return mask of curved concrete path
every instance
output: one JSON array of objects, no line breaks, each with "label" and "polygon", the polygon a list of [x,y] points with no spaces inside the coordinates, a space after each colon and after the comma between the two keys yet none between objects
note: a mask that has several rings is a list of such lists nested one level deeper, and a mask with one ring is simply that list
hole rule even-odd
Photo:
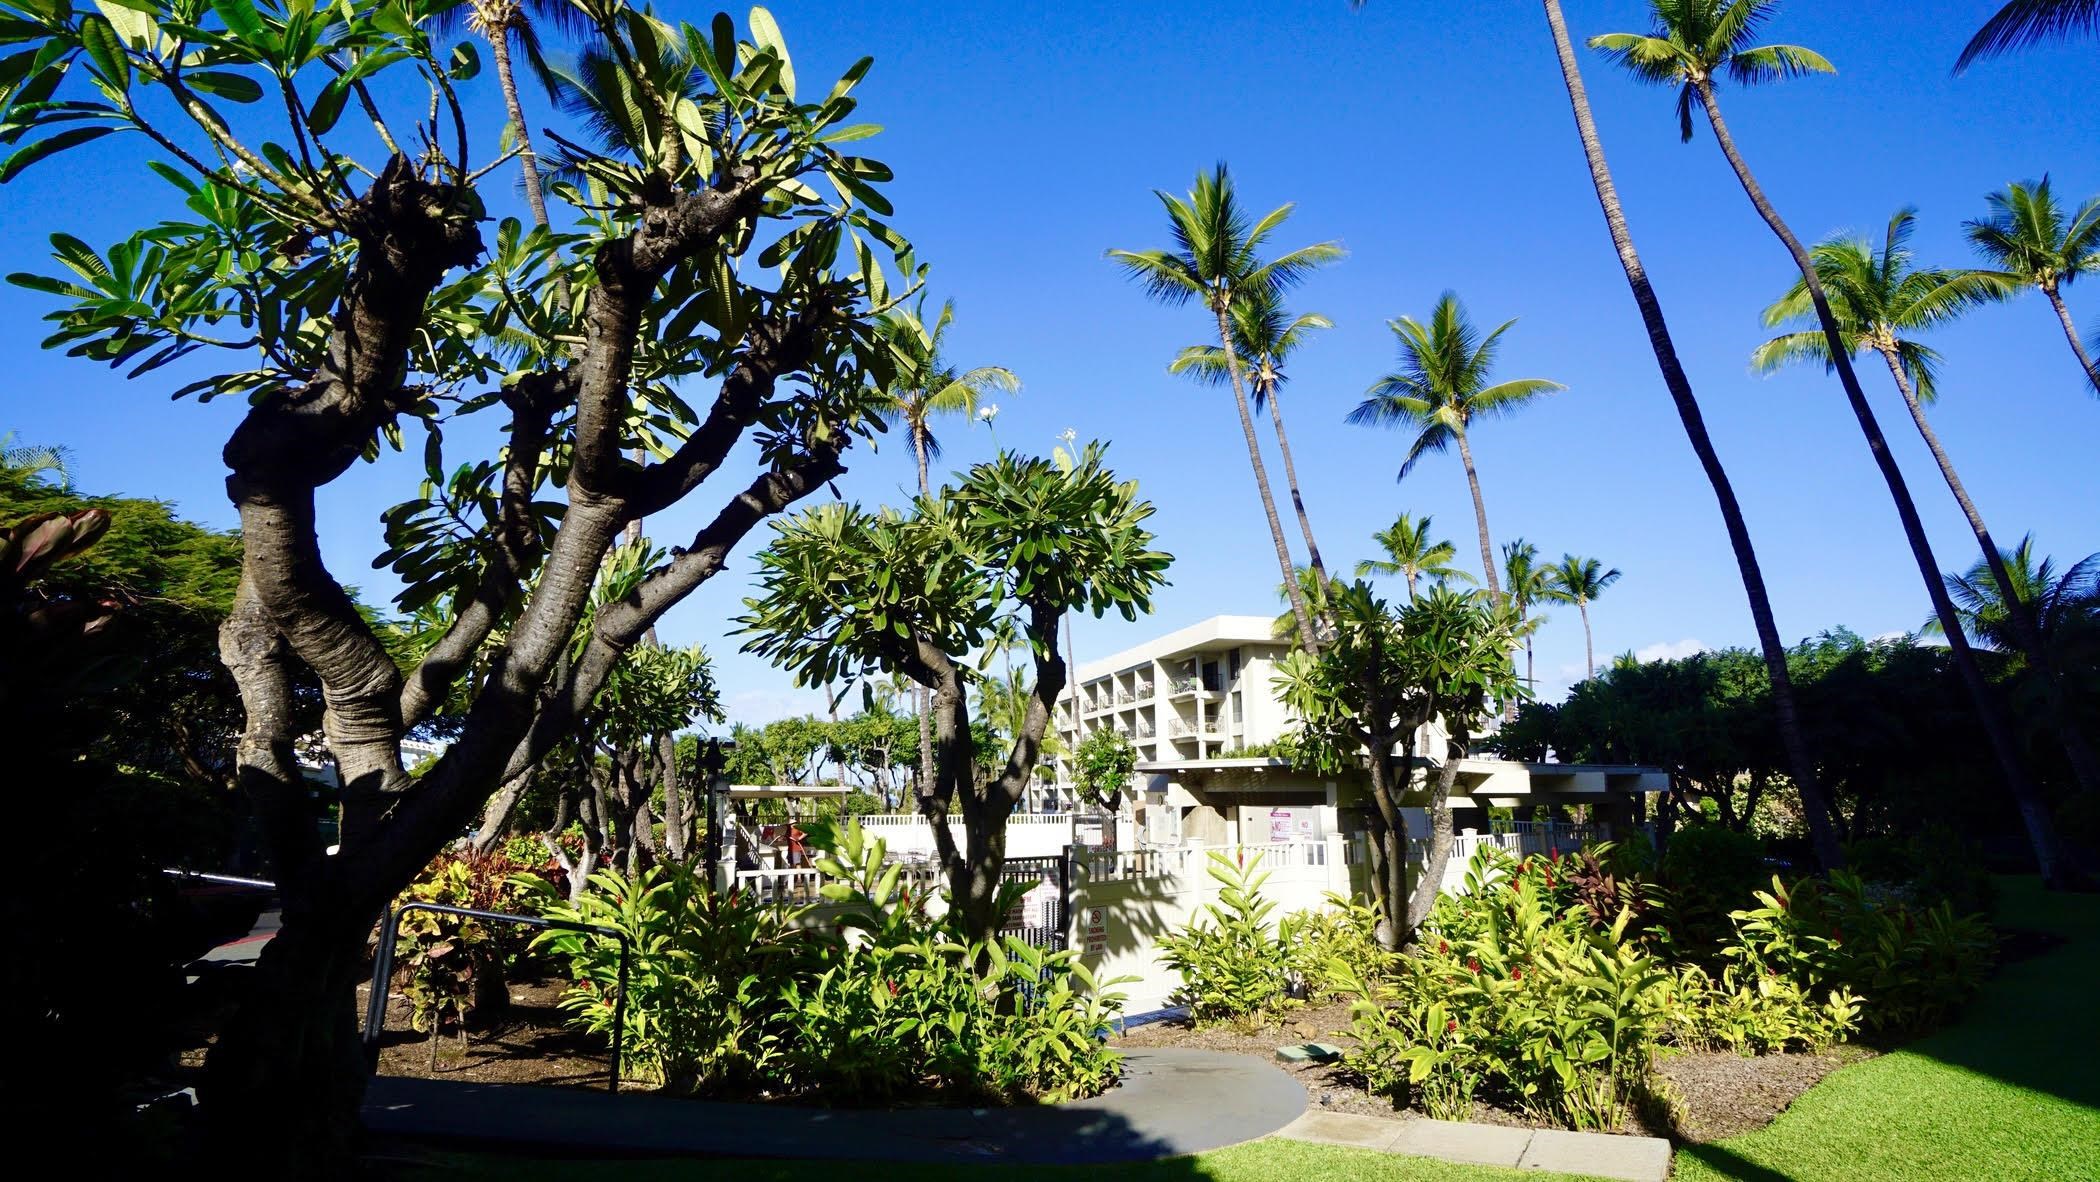
[{"label": "curved concrete path", "polygon": [[1246,1056],[1188,1049],[1161,1048],[1126,1051],[1124,1084],[1102,1096],[1062,1105],[1025,1108],[814,1109],[781,1105],[728,1103],[570,1089],[384,1077],[372,1079],[363,1111],[368,1128],[390,1134],[601,1153],[908,1162],[953,1161],[1077,1164],[1148,1160],[1202,1152],[1262,1137],[1286,1127],[1306,1110],[1307,1094],[1295,1079],[1265,1062]]}]

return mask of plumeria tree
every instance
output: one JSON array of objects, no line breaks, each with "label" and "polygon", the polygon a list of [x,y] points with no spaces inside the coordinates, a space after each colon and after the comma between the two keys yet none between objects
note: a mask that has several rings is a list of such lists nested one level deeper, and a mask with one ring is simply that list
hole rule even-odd
[{"label": "plumeria tree", "polygon": [[[1003,453],[904,509],[869,511],[845,502],[810,508],[776,525],[773,543],[760,555],[759,591],[742,622],[752,638],[745,647],[791,670],[802,685],[842,684],[887,673],[903,674],[932,692],[934,780],[918,796],[919,808],[930,820],[955,907],[974,937],[992,931],[999,872],[1004,863],[1006,823],[1035,775],[1052,710],[1069,677],[1058,643],[1058,627],[1066,611],[1118,612],[1130,619],[1147,610],[1172,556],[1152,549],[1153,534],[1144,526],[1154,507],[1105,466],[1103,448],[1090,444],[1069,473],[1049,460]],[[971,726],[970,695],[984,693],[1000,641],[1010,636],[1025,644],[1033,674],[1002,758],[981,748],[992,736]],[[964,843],[958,848],[946,822],[954,814],[963,820]]]},{"label": "plumeria tree", "polygon": [[[59,299],[51,345],[152,381],[179,358],[203,377],[169,383],[177,396],[247,403],[222,453],[241,526],[243,569],[221,647],[247,708],[238,775],[268,834],[285,922],[263,955],[253,992],[212,1050],[202,1101],[249,1162],[301,1175],[344,1170],[364,1077],[353,1015],[366,938],[389,899],[472,822],[491,793],[575,734],[625,654],[660,616],[712,577],[747,532],[841,474],[848,445],[878,427],[875,393],[892,369],[873,321],[918,279],[910,248],[886,223],[888,169],[848,147],[876,129],[849,122],[865,59],[830,87],[804,92],[771,15],[674,25],[618,0],[579,0],[601,105],[629,115],[617,130],[588,122],[546,132],[559,227],[492,219],[490,198],[513,184],[500,97],[471,85],[479,58],[469,42],[441,52],[429,29],[449,0],[143,0],[96,6],[0,1],[5,138],[19,145],[0,167],[0,181],[31,167],[64,168],[78,145],[119,134],[136,144],[138,232],[102,250],[62,233],[52,239],[63,276],[16,278]],[[325,561],[316,533],[318,504],[331,483],[388,447],[420,452],[426,475],[385,518],[379,562],[401,580],[398,608],[442,621],[413,664],[400,664]],[[579,631],[602,560],[629,521],[702,498],[701,527]],[[340,849],[325,851],[312,798],[295,762],[288,685],[301,668],[322,685],[326,744],[342,773]],[[402,737],[441,718],[454,741],[415,778],[402,766]],[[708,490],[742,444],[749,483]]]},{"label": "plumeria tree", "polygon": [[[1302,723],[1293,740],[1293,757],[1300,765],[1335,771],[1363,768],[1369,773],[1371,882],[1383,918],[1379,934],[1388,947],[1399,948],[1433,907],[1455,839],[1450,804],[1459,762],[1467,756],[1494,703],[1521,695],[1512,655],[1520,625],[1515,610],[1483,592],[1458,592],[1440,584],[1396,610],[1360,582],[1334,590],[1329,605],[1337,625],[1335,636],[1317,655],[1297,648],[1278,664],[1277,688]],[[1403,806],[1425,806],[1432,816],[1422,866],[1411,883],[1408,870],[1409,833]],[[1436,722],[1447,736],[1442,751],[1429,749]]]}]

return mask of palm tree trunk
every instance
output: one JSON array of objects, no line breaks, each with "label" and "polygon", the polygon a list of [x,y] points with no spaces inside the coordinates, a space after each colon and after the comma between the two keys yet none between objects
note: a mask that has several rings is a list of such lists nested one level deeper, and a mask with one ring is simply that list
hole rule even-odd
[{"label": "palm tree trunk", "polygon": [[2057,288],[2053,284],[2042,288],[2058,317],[2071,348],[2095,393],[2100,395],[2100,367],[2086,351],[2078,336],[2075,323]]},{"label": "palm tree trunk", "polygon": [[[920,684],[914,688],[914,700],[920,749],[918,793],[923,797],[929,797],[936,793],[932,709],[932,690]],[[910,427],[922,497],[931,498],[927,432],[923,424],[915,422]]]},{"label": "palm tree trunk", "polygon": [[1585,634],[1586,672],[1586,679],[1594,679],[1594,654],[1593,641],[1590,622],[1587,613],[1587,599],[1577,599],[1577,605],[1581,616]]},{"label": "palm tree trunk", "polygon": [[1281,412],[1278,391],[1270,390],[1266,399],[1277,437],[1288,488],[1302,534],[1308,546],[1309,564],[1319,586],[1326,588],[1328,579],[1304,502]]},{"label": "palm tree trunk", "polygon": [[1245,442],[1281,570],[1286,592],[1298,631],[1299,643],[1309,654],[1318,655],[1321,640],[1313,628],[1311,616],[1290,555],[1287,541],[1275,503],[1250,412],[1227,311],[1222,304],[1215,309],[1218,328]]},{"label": "palm tree trunk", "polygon": [[1773,207],[1739,153],[1721,115],[1711,83],[1701,79],[1694,88],[1728,162],[1755,209],[1785,247],[1798,268],[1822,326],[1829,355],[1870,450],[1896,504],[1898,515],[1946,636],[1955,665],[1972,696],[1983,729],[2025,825],[2045,885],[2057,890],[2071,885],[2070,868],[2060,854],[2050,810],[2022,768],[2008,728],[1968,644],[1905,481],[1861,387],[1810,255]]},{"label": "palm tree trunk", "polygon": [[548,227],[550,223],[546,208],[536,154],[524,115],[514,74],[508,41],[508,29],[491,29],[488,39],[508,117],[516,132],[527,203],[537,226]]},{"label": "palm tree trunk", "polygon": [[1466,435],[1462,431],[1457,433],[1457,441],[1473,501],[1486,585],[1497,604],[1503,603],[1503,593],[1494,562],[1489,526],[1479,481]]},{"label": "palm tree trunk", "polygon": [[2100,792],[2100,763],[2065,700],[2051,654],[2044,642],[2031,605],[2022,597],[2005,564],[2003,556],[1934,431],[1894,350],[1884,348],[1879,350],[1920,433],[1969,524],[2002,597],[2017,640],[2039,680],[2080,792],[2090,796]]},{"label": "palm tree trunk", "polygon": [[1829,820],[1830,812],[1801,724],[1796,700],[1765,582],[1738,500],[1706,428],[1698,401],[1678,358],[1664,314],[1632,240],[1600,140],[1558,0],[1542,0],[1583,151],[1600,206],[1663,377],[1689,441],[1714,492],[1738,567],[1770,680],[1775,722],[1795,785],[1801,795],[1813,845],[1820,865],[1827,870],[1843,866],[1843,854]]}]

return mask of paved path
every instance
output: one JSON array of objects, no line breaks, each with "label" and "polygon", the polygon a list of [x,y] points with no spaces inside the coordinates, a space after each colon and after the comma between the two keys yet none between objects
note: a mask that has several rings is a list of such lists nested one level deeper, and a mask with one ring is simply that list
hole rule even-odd
[{"label": "paved path", "polygon": [[1253,1057],[1197,1050],[1162,1048],[1127,1051],[1124,1085],[1091,1100],[1035,1108],[860,1110],[724,1103],[583,1090],[384,1077],[371,1081],[364,1112],[368,1127],[385,1133],[591,1152],[904,1162],[951,1161],[1080,1164],[1148,1160],[1207,1151],[1276,1133],[1306,1111],[1306,1092],[1291,1076]]},{"label": "paved path", "polygon": [[1554,1130],[1534,1130],[1418,1118],[1403,1120],[1314,1111],[1304,1114],[1277,1133],[1278,1137],[1475,1164],[1556,1171],[1636,1182],[1664,1182],[1670,1172],[1670,1145],[1664,1139]]}]

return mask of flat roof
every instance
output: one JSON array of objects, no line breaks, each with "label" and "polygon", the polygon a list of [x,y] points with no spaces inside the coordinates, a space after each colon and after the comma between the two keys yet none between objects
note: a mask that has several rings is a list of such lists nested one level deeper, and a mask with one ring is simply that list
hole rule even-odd
[{"label": "flat roof", "polygon": [[1281,644],[1274,632],[1274,619],[1270,616],[1238,615],[1220,615],[1211,617],[1100,659],[1080,664],[1075,684],[1079,684],[1178,655],[1255,643]]}]

